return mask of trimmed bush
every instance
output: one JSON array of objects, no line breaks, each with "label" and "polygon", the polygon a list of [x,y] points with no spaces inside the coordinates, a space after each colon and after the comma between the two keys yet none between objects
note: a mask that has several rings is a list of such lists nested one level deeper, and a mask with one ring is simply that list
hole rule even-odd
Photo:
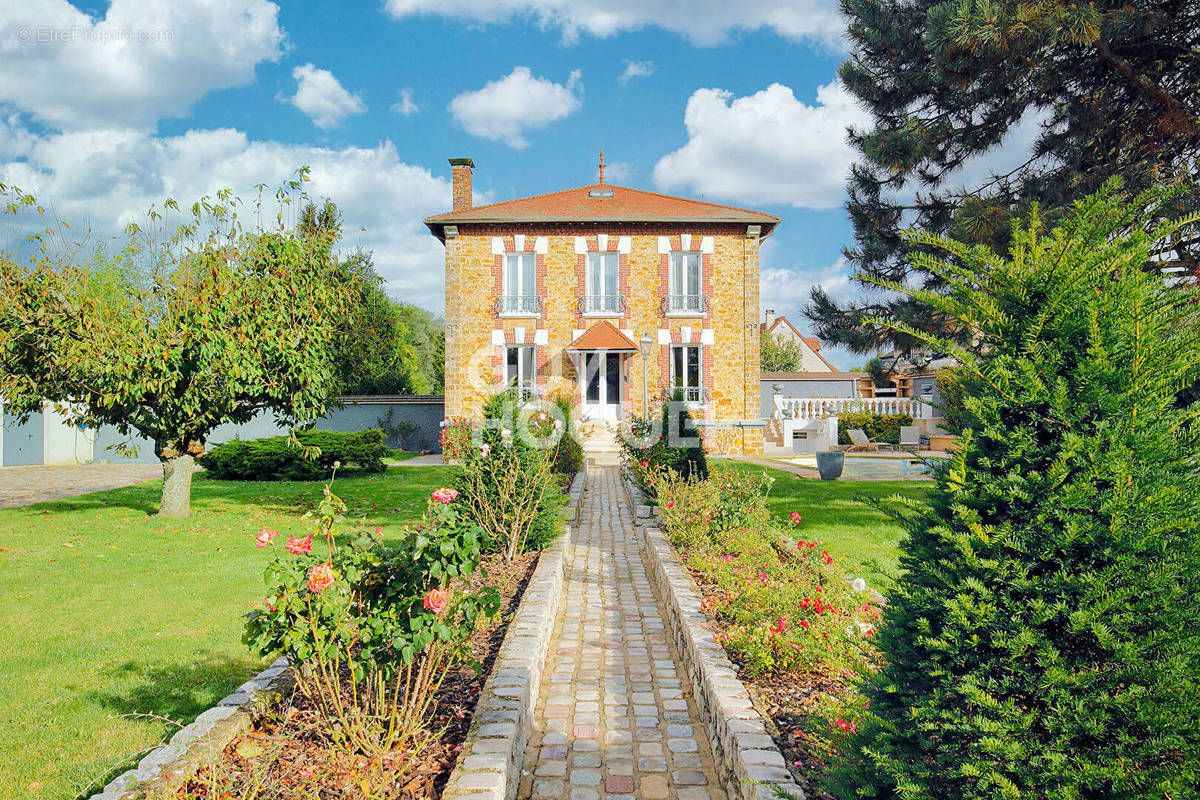
[{"label": "trimmed bush", "polygon": [[869,412],[848,412],[840,415],[838,421],[838,436],[839,444],[847,445],[852,444],[848,434],[850,429],[861,429],[874,441],[900,444],[900,427],[913,425],[913,418],[908,414],[892,414],[882,415]]},{"label": "trimmed bush", "polygon": [[377,428],[358,432],[340,432],[315,430],[297,431],[295,436],[304,448],[316,448],[320,452],[308,451],[312,458],[306,458],[304,450],[289,441],[287,436],[266,437],[247,441],[235,440],[215,446],[198,460],[212,478],[228,480],[293,480],[302,481],[327,479],[335,462],[340,462],[342,470],[359,469],[366,472],[382,472],[387,467],[382,460],[391,453],[383,442],[383,432]]},{"label": "trimmed bush", "polygon": [[[690,414],[684,406],[682,392],[674,398],[675,410],[668,404],[664,404],[659,415],[660,430],[655,434],[653,421],[634,416],[630,417],[632,440],[620,437],[622,463],[626,472],[650,500],[656,500],[655,477],[670,473],[686,481],[707,479],[709,474],[706,455]],[[697,443],[690,446],[671,445],[672,431],[676,436],[696,439]]]},{"label": "trimmed bush", "polygon": [[[1143,195],[1124,207],[1111,184],[1047,234],[1035,209],[1027,226],[1014,230],[1010,257],[999,257],[985,249],[918,235],[920,265],[945,279],[946,295],[917,291],[914,296],[975,333],[971,352],[929,336],[933,348],[953,353],[964,369],[959,449],[940,473],[929,503],[900,513],[909,535],[901,542],[903,575],[890,599],[880,637],[884,666],[867,693],[870,704],[840,783],[830,788],[837,797],[926,798],[933,800],[1099,800],[1193,797],[1200,782],[1200,419],[1200,407],[1177,404],[1178,391],[1200,378],[1200,294],[1190,288],[1170,288],[1158,274],[1145,270],[1153,244],[1171,233],[1143,221],[1161,218],[1160,195]],[[929,251],[949,252],[953,260],[937,259]]]}]

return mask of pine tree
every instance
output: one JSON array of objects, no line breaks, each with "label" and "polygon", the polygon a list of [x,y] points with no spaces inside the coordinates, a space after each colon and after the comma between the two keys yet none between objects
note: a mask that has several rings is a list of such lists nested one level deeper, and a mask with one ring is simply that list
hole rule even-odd
[{"label": "pine tree", "polygon": [[[852,132],[851,141],[862,154],[851,174],[848,207],[857,243],[845,253],[852,267],[873,279],[939,288],[939,279],[910,261],[901,230],[911,226],[1004,252],[1013,219],[1023,216],[1034,201],[1052,222],[1076,200],[1096,191],[1110,176],[1122,176],[1129,197],[1161,181],[1177,179],[1196,185],[1200,167],[1200,5],[1192,0],[1150,0],[1146,2],[1045,0],[842,0],[852,54],[839,70],[842,82],[875,117],[872,128]],[[859,304],[841,305],[817,289],[807,310],[820,339],[864,352],[889,342],[904,352],[919,342],[901,331],[863,324],[865,317],[886,316],[926,332],[966,334],[926,306],[889,293]],[[1015,167],[1009,164],[986,177],[970,178],[1001,143],[1012,150],[1018,124],[1037,133]],[[1200,238],[1160,243],[1168,260],[1191,272],[1200,272]]]},{"label": "pine tree", "polygon": [[1182,798],[1195,796],[1200,777],[1200,408],[1177,403],[1177,393],[1200,375],[1199,293],[1172,289],[1142,268],[1153,242],[1170,229],[1142,225],[1173,198],[1158,192],[1125,204],[1114,181],[1047,232],[1036,208],[1027,224],[1014,228],[1009,256],[924,234],[914,240],[949,257],[919,256],[919,266],[941,277],[947,292],[910,291],[909,295],[972,330],[970,351],[940,340],[965,366],[959,450],[939,473],[929,503],[899,512],[909,534],[902,545],[903,576],[892,596],[880,638],[885,664],[867,692],[870,708],[836,788],[839,797],[920,798],[924,800]]}]

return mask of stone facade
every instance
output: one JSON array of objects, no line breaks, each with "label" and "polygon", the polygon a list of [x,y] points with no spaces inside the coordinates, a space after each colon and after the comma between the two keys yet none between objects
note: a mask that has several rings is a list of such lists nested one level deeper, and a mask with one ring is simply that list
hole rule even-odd
[{"label": "stone facade", "polygon": [[[670,383],[670,344],[700,345],[703,403],[698,408],[709,452],[762,454],[762,431],[759,421],[759,233],[744,223],[597,222],[548,222],[460,223],[446,230],[446,417],[477,417],[483,400],[503,382],[505,345],[534,344],[537,390],[543,397],[562,392],[579,402],[576,363],[566,349],[587,328],[605,318],[635,342],[647,333],[653,341],[648,380],[652,414]],[[660,304],[667,295],[669,253],[683,251],[701,253],[703,290],[708,302],[703,312],[688,315],[664,314]],[[502,293],[504,254],[523,252],[535,254],[540,312],[516,317],[497,313],[494,302]],[[618,253],[622,309],[608,316],[580,314],[578,301],[584,294],[587,253]],[[643,359],[639,353],[622,354],[622,416],[643,413]]]}]

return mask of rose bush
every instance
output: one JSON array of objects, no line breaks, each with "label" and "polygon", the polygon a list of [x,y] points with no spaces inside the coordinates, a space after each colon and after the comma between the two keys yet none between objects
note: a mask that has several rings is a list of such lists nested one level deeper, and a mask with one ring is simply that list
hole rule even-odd
[{"label": "rose bush", "polygon": [[[872,638],[881,611],[868,594],[865,582],[848,583],[834,565],[834,558],[815,541],[802,541],[790,549],[765,504],[772,481],[766,474],[758,477],[726,469],[713,469],[708,480],[686,480],[669,471],[657,481],[664,529],[689,566],[712,591],[701,608],[721,624],[715,639],[751,674],[785,675],[815,669],[853,673],[872,664],[875,654]],[[800,524],[800,512],[792,511],[786,523],[794,529]]]},{"label": "rose bush", "polygon": [[326,719],[335,720],[331,736],[370,756],[407,746],[415,753],[420,744],[411,740],[421,728],[446,666],[467,656],[467,642],[481,618],[496,614],[500,597],[492,586],[471,593],[464,581],[478,569],[486,536],[455,501],[454,490],[440,489],[428,502],[425,517],[395,544],[384,543],[378,529],[362,533],[347,529],[346,505],[326,486],[315,517],[316,553],[313,533],[303,539],[289,538],[286,557],[278,556],[266,567],[268,598],[263,607],[248,614],[244,640],[262,655],[285,654],[296,669],[299,687]]}]

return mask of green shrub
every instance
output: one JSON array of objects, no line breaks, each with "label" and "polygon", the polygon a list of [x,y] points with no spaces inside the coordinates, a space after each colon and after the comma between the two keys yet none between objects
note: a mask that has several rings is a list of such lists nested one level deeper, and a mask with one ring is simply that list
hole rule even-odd
[{"label": "green shrub", "polygon": [[[550,454],[552,471],[570,481],[584,466],[584,453],[578,437],[572,433],[573,429],[571,422],[574,408],[572,402],[568,397],[560,394],[553,396],[550,401],[558,412],[551,417],[550,428],[558,417],[564,422],[563,434],[552,448]],[[549,431],[543,428],[542,435],[547,435]]]},{"label": "green shrub", "polygon": [[268,437],[244,441],[235,440],[215,446],[198,460],[212,478],[228,480],[318,480],[329,474],[335,462],[340,462],[342,469],[360,469],[367,472],[383,472],[386,467],[383,460],[391,453],[383,442],[383,432],[377,428],[358,432],[340,432],[316,430],[296,431],[296,437],[301,446],[297,446],[285,436]]},{"label": "green shrub", "polygon": [[852,444],[848,434],[848,430],[857,429],[863,430],[872,441],[900,444],[900,427],[913,425],[913,418],[908,414],[888,414],[882,415],[869,412],[845,412],[838,417],[838,436],[839,444],[847,445]]},{"label": "green shrub", "polygon": [[[709,473],[705,451],[690,414],[682,404],[683,397],[680,393],[675,396],[676,410],[672,412],[670,404],[664,404],[658,417],[659,428],[656,432],[652,421],[633,415],[630,420],[630,437],[620,437],[622,461],[625,471],[641,489],[647,498],[653,501],[656,497],[655,477],[671,473],[684,480],[698,481],[706,479]],[[672,431],[680,437],[697,439],[697,443],[690,446],[670,445]]]},{"label": "green shrub", "polygon": [[972,377],[962,399],[962,445],[939,476],[929,503],[901,513],[909,537],[901,541],[903,574],[892,594],[880,638],[885,665],[867,693],[871,704],[834,793],[838,797],[927,798],[934,800],[1180,798],[1193,796],[1200,781],[1200,422],[1200,407],[1176,404],[1179,389],[1195,383],[1200,365],[1200,322],[1194,289],[1169,287],[1157,273],[1145,270],[1153,242],[1165,240],[1169,229],[1149,230],[1143,219],[1157,219],[1160,195],[1142,196],[1124,207],[1112,186],[1080,204],[1060,226],[1046,233],[1035,209],[1027,226],[1015,228],[1009,257],[920,235],[921,246],[953,254],[953,261],[920,254],[919,263],[945,278],[945,296],[919,290],[914,296],[976,334],[970,352],[930,337],[933,347],[952,353]]}]

